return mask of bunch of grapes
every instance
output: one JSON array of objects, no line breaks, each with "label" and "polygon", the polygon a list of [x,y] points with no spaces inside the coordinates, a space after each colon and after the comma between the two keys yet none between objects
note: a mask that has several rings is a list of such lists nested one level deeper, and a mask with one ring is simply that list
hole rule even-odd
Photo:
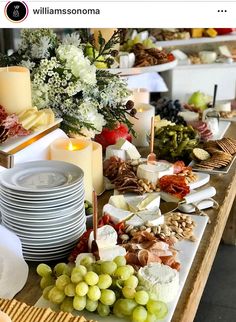
[{"label": "bunch of grapes", "polygon": [[174,100],[176,101],[165,99],[167,98],[163,98],[155,102],[150,103],[154,106],[155,106],[155,113],[156,115],[160,115],[161,119],[165,119],[170,121],[176,124],[181,124],[186,125],[186,123],[182,116],[178,115],[178,114],[181,110],[181,104],[179,100]]},{"label": "bunch of grapes", "polygon": [[139,285],[139,281],[132,266],[126,264],[126,259],[122,256],[118,256],[112,261],[101,261],[93,262],[92,258],[88,256],[83,258],[77,266],[70,264],[60,263],[55,266],[53,270],[47,264],[39,264],[37,268],[37,272],[41,277],[40,285],[43,290],[43,297],[53,303],[59,305],[62,311],[71,312],[74,310],[81,311],[85,309],[91,312],[96,312],[101,316],[107,316],[111,313],[121,318],[128,317],[134,322],[154,322],[165,317],[167,313],[167,307],[165,303],[152,299],[152,297],[143,287]]}]

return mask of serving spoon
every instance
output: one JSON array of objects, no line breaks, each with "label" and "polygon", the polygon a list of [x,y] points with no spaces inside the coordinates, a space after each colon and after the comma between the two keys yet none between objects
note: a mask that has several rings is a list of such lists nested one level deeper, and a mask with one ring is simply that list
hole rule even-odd
[{"label": "serving spoon", "polygon": [[154,117],[152,117],[151,120],[151,130],[150,147],[150,153],[147,157],[147,164],[155,164],[157,162],[156,155],[153,151],[154,149]]},{"label": "serving spoon", "polygon": [[94,255],[96,260],[99,260],[100,258],[99,253],[99,249],[97,243],[97,234],[98,218],[98,214],[97,199],[97,195],[95,191],[93,191],[93,228],[94,238],[91,245],[91,251],[93,255]]}]

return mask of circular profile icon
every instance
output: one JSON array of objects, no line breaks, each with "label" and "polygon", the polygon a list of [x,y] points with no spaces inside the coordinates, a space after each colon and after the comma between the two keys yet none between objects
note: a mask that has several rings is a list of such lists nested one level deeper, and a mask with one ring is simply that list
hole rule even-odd
[{"label": "circular profile icon", "polygon": [[5,9],[5,14],[8,19],[12,22],[17,23],[19,23],[25,20],[28,15],[28,8],[27,4],[23,1],[10,1],[6,4]]}]

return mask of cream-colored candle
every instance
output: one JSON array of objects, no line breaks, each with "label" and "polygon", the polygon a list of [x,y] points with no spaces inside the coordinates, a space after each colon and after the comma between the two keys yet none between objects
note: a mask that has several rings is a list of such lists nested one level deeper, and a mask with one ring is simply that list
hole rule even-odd
[{"label": "cream-colored candle", "polygon": [[30,73],[29,69],[24,67],[14,66],[8,67],[0,68],[0,103],[6,110],[10,114],[14,113],[18,114],[32,107],[31,94],[31,90]]},{"label": "cream-colored candle", "polygon": [[74,164],[78,166],[83,170],[84,174],[84,182],[85,196],[85,200],[92,202],[93,183],[92,172],[92,145],[91,141],[87,140],[77,139],[72,139],[74,138],[69,139],[58,139],[53,142],[50,146],[50,156],[52,160],[58,160],[68,162]]},{"label": "cream-colored candle", "polygon": [[[98,43],[99,31],[101,32],[102,36],[105,40],[105,42],[108,42],[114,33],[116,30],[117,32],[117,28],[91,28],[91,33],[95,34],[94,35],[95,45],[97,49],[99,47]],[[119,44],[116,44],[113,48],[113,49],[119,49]]]},{"label": "cream-colored candle", "polygon": [[150,93],[147,89],[143,88],[132,89],[132,95],[131,99],[134,103],[136,105],[142,103],[149,104],[150,97]]},{"label": "cream-colored candle", "polygon": [[135,116],[137,118],[130,118],[131,123],[133,124],[133,128],[136,133],[136,137],[132,137],[132,143],[136,146],[148,146],[149,144],[148,139],[148,135],[150,135],[151,127],[151,120],[154,115],[155,117],[155,110],[154,106],[147,104],[138,104],[134,107],[138,110]]},{"label": "cream-colored candle", "polygon": [[104,191],[103,169],[103,160],[102,149],[102,145],[96,142],[92,142],[93,149],[92,158],[92,169],[93,187],[94,189],[98,196],[99,195]]}]

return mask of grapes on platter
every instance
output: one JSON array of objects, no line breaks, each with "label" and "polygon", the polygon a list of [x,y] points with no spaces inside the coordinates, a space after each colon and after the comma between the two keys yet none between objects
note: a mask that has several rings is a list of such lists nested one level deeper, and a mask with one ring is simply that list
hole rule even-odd
[{"label": "grapes on platter", "polygon": [[165,119],[172,122],[173,123],[177,124],[181,124],[186,125],[186,123],[182,116],[178,115],[182,108],[181,104],[179,100],[170,100],[166,98],[162,98],[156,102],[151,102],[152,105],[155,106],[155,113],[156,115],[160,115],[161,119]]},{"label": "grapes on platter", "polygon": [[58,305],[59,309],[66,312],[81,311],[85,309],[90,312],[96,312],[102,317],[112,314],[120,318],[127,318],[133,322],[153,322],[164,318],[167,313],[167,307],[165,303],[158,301],[152,299],[151,294],[139,284],[139,280],[132,266],[126,264],[125,257],[119,256],[112,261],[99,261],[91,263],[91,261],[84,257],[83,266],[80,261],[78,266],[62,263],[57,264],[53,270],[46,264],[41,264],[37,267],[37,271],[41,278],[40,284],[43,289],[43,297],[54,304]]}]

